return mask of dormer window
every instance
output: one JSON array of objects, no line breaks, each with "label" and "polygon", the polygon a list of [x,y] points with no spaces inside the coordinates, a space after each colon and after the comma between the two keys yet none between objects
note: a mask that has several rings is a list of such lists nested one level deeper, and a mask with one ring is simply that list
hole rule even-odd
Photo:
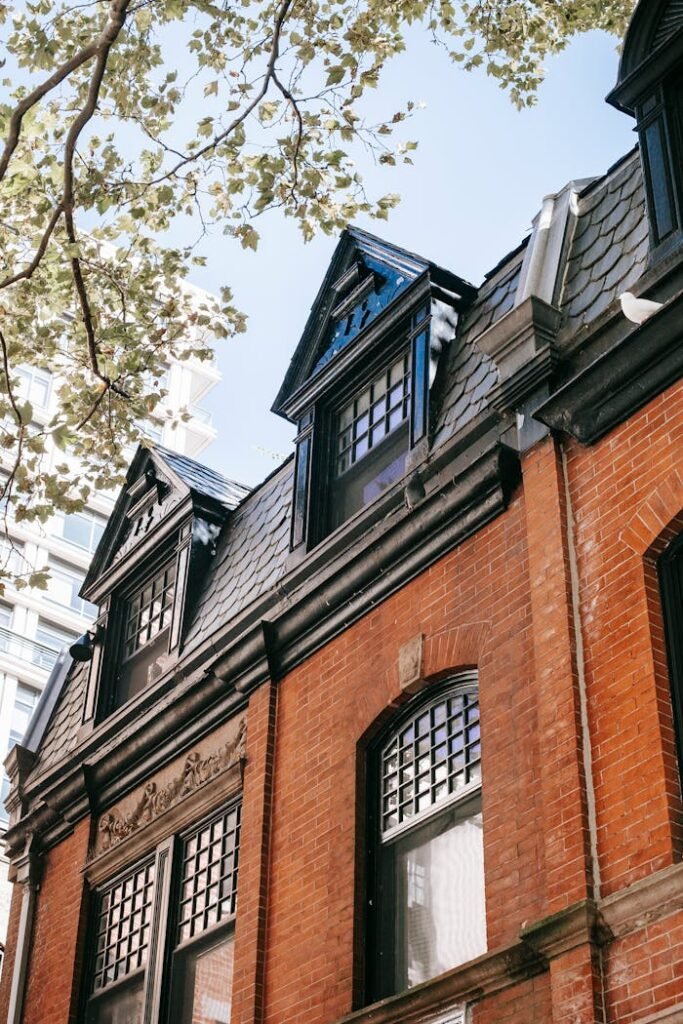
[{"label": "dormer window", "polygon": [[89,728],[135,700],[164,680],[171,686],[173,666],[181,648],[187,623],[193,612],[198,580],[205,576],[227,517],[249,491],[185,457],[158,447],[151,450],[140,447],[129,469],[126,485],[121,491],[95,555],[83,587],[83,596],[96,600],[101,612],[94,627],[87,700],[83,722]]},{"label": "dormer window", "polygon": [[330,492],[330,523],[333,529],[356,511],[373,500],[404,475],[408,443],[408,424],[410,412],[410,392],[411,370],[409,353],[404,353],[387,368],[383,370],[336,413],[334,425],[335,461]]},{"label": "dormer window", "polygon": [[473,299],[474,289],[464,281],[421,258],[357,230],[349,229],[342,237],[273,410],[298,425],[292,517],[291,549],[299,556],[312,549],[329,534],[374,505],[377,516],[402,501],[400,481],[410,473],[411,455],[419,445],[424,456],[429,438],[431,390],[442,353],[454,337],[458,313]]},{"label": "dormer window", "polygon": [[147,686],[151,685],[161,673],[160,658],[168,650],[175,592],[176,566],[175,560],[165,564],[151,579],[138,588],[123,605],[123,630],[121,660],[121,667],[115,686],[115,706],[120,706]]},{"label": "dormer window", "polygon": [[683,8],[678,0],[654,0],[649,3],[641,2],[635,12],[625,39],[617,86],[608,97],[608,101],[621,110],[635,117],[640,142],[641,158],[653,255],[664,255],[681,242],[683,230]]}]

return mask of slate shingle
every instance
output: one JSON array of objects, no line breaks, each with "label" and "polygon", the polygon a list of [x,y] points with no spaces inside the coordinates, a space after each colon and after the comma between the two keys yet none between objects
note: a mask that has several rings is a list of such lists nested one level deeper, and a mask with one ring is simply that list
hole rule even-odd
[{"label": "slate shingle", "polygon": [[170,450],[161,445],[155,445],[154,449],[162,458],[192,490],[218,501],[230,510],[234,509],[250,492],[249,488],[237,482],[224,477],[217,472],[192,459]]},{"label": "slate shingle", "polygon": [[524,255],[523,247],[514,252],[505,262],[488,275],[473,305],[464,318],[450,352],[443,399],[435,433],[435,446],[440,446],[461,429],[486,406],[486,396],[497,380],[497,368],[477,347],[475,339],[513,307]]},{"label": "slate shingle", "polygon": [[41,773],[61,761],[76,747],[78,731],[81,725],[87,687],[89,663],[74,663],[67,678],[39,747],[38,756],[33,771],[36,775]]},{"label": "slate shingle", "polygon": [[204,592],[187,635],[186,649],[197,646],[218,628],[224,626],[250,604],[275,586],[284,573],[289,547],[289,522],[294,462],[290,459],[247,498],[231,518],[220,541],[206,581]]},{"label": "slate shingle", "polygon": [[635,283],[646,268],[648,253],[648,236],[641,168],[638,151],[634,150],[615,168],[588,188],[578,199],[578,222],[570,248],[561,299],[565,322],[575,330],[596,318],[625,290]]}]

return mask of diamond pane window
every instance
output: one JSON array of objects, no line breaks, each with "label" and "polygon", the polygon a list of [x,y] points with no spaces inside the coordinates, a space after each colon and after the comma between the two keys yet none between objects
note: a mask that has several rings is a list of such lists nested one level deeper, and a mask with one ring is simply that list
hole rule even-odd
[{"label": "diamond pane window", "polygon": [[128,659],[170,625],[175,587],[175,562],[171,562],[134,594],[128,605],[126,618],[124,642],[124,659]]},{"label": "diamond pane window", "polygon": [[196,937],[204,931],[235,914],[236,906],[240,826],[240,805],[233,807],[196,831],[185,840],[182,858],[177,942],[181,943]]},{"label": "diamond pane window", "polygon": [[421,709],[389,741],[382,752],[382,804],[381,811],[382,833],[386,833],[408,821],[413,821],[436,806],[458,795],[466,786],[480,779],[481,771],[480,761],[481,753],[478,696],[470,692],[442,697]]},{"label": "diamond pane window", "polygon": [[92,989],[96,992],[143,967],[146,963],[149,946],[154,878],[154,861],[150,860],[113,885],[102,893],[99,900],[96,942],[96,953]]},{"label": "diamond pane window", "polygon": [[335,474],[339,476],[351,467],[408,419],[410,412],[410,356],[406,353],[388,368],[384,370],[349,403],[340,412],[337,419],[336,438]]}]

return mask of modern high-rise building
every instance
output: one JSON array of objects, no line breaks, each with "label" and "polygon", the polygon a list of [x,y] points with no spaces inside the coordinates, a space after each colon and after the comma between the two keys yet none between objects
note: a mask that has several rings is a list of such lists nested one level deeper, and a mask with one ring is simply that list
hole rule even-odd
[{"label": "modern high-rise building", "polygon": [[[22,562],[33,570],[47,566],[51,572],[47,590],[7,588],[0,598],[0,752],[2,759],[14,744],[21,741],[60,649],[86,630],[97,611],[79,596],[79,590],[114,503],[116,492],[101,492],[94,495],[85,510],[74,514],[57,513],[47,524],[13,521],[10,508],[6,523],[12,542],[0,536],[0,546],[13,549],[6,552],[10,566],[19,569]],[[161,411],[187,409],[191,419],[174,424],[161,418],[144,424],[144,433],[151,439],[183,455],[196,456],[216,437],[209,415],[199,403],[221,377],[214,362],[172,361],[161,384],[168,392]],[[22,381],[22,397],[32,403],[35,422],[48,422],[56,410],[55,378],[45,370],[26,367],[19,371]],[[10,897],[5,859],[0,856],[0,942],[4,939]],[[0,843],[7,823],[4,800],[9,790],[9,780],[2,773],[0,809]],[[53,456],[63,461],[65,455],[60,451]]]}]

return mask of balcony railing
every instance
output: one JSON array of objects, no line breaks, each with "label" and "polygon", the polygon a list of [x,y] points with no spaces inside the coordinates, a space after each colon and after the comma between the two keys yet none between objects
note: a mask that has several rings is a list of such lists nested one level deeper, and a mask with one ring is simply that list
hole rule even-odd
[{"label": "balcony railing", "polygon": [[53,667],[59,652],[53,648],[34,640],[29,639],[6,627],[0,626],[0,652],[27,662],[41,669],[49,670]]}]

